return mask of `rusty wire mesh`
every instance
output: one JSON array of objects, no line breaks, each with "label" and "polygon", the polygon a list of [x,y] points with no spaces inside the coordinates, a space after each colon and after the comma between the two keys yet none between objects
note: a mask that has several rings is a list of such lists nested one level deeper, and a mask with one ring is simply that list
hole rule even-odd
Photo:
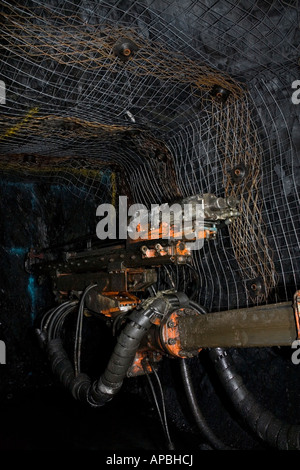
[{"label": "rusty wire mesh", "polygon": [[[240,292],[239,282],[246,293],[246,302],[262,303],[275,291],[278,280],[278,267],[274,261],[274,241],[270,234],[270,224],[264,207],[262,181],[265,161],[272,158],[255,104],[246,84],[211,64],[215,51],[204,54],[187,31],[180,31],[176,22],[170,20],[172,2],[165,1],[156,6],[156,2],[65,2],[63,7],[56,1],[27,1],[23,2],[1,1],[1,76],[7,85],[7,100],[0,113],[0,168],[3,173],[36,180],[55,181],[82,189],[84,198],[92,192],[101,201],[105,189],[115,203],[117,195],[127,194],[132,201],[148,204],[167,201],[199,192],[213,192],[220,196],[233,195],[239,197],[242,216],[229,227],[229,235],[221,236],[219,248],[208,246],[206,254],[195,254],[195,264],[203,277],[202,298],[208,290],[207,277],[214,285],[213,292],[219,284],[219,294],[212,293],[209,302],[218,309],[244,301],[238,298],[225,301],[220,292],[226,290],[228,299],[233,291]],[[283,9],[280,2],[267,3],[265,9],[257,7],[260,14],[254,26],[247,31],[244,21],[248,11],[227,1],[228,10],[224,18],[232,23],[235,15],[237,25],[254,38],[252,49],[257,50],[259,38],[264,38],[260,46],[265,54],[267,41],[259,27],[268,25],[279,50],[283,39],[271,16],[283,14],[288,27],[292,31],[294,16],[289,17],[292,7]],[[184,13],[204,28],[203,36],[210,31],[218,44],[222,37],[216,29],[212,8],[201,2],[188,2]],[[134,53],[125,61],[116,52],[116,43],[128,40],[134,47]],[[211,94],[214,84],[229,91],[230,95],[224,104]],[[245,171],[244,179],[233,178],[237,168]],[[231,40],[224,35],[225,57]],[[278,68],[278,57],[275,53],[273,62]],[[233,278],[228,281],[228,272]]]}]

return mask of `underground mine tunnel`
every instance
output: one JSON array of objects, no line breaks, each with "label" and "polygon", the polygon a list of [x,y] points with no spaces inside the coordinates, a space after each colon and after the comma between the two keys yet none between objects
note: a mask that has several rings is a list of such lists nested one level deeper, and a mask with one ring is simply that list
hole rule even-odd
[{"label": "underground mine tunnel", "polygon": [[111,452],[149,452],[192,454],[206,450],[299,450],[300,339],[299,184],[300,179],[299,132],[300,89],[298,1],[272,1],[112,0],[49,0],[1,1],[0,138],[1,239],[0,396],[1,423],[0,450],[87,450]]}]

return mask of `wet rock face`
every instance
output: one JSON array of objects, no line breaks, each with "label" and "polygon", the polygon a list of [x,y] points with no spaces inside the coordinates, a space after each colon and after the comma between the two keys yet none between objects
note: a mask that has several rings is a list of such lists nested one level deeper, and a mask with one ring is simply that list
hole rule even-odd
[{"label": "wet rock face", "polygon": [[1,304],[0,339],[5,339],[7,356],[6,365],[3,371],[7,379],[2,381],[0,393],[4,397],[26,387],[35,387],[42,384],[47,375],[44,371],[44,358],[36,348],[37,344],[34,334],[35,322],[38,316],[53,305],[54,300],[50,284],[47,280],[40,285],[35,277],[25,272],[25,259],[31,248],[45,248],[51,245],[56,246],[92,232],[95,215],[93,202],[80,199],[62,186],[54,185],[44,185],[3,179],[0,184],[1,196],[1,207],[0,211],[2,220],[1,243]]}]

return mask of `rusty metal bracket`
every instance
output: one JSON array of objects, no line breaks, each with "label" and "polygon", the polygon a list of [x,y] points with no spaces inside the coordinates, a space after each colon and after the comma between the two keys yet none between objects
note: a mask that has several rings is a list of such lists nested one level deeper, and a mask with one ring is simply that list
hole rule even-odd
[{"label": "rusty metal bracket", "polygon": [[293,304],[294,309],[296,325],[297,333],[297,339],[300,339],[300,290],[298,290],[294,295],[294,306]]}]

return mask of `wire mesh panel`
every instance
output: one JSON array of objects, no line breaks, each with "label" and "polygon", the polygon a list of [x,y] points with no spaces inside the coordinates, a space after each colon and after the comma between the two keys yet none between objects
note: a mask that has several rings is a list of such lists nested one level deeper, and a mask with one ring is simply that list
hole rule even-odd
[{"label": "wire mesh panel", "polygon": [[300,164],[296,146],[299,123],[297,108],[291,101],[291,83],[297,78],[299,23],[297,4],[290,2],[206,2],[154,0],[132,1],[61,2],[28,0],[23,2],[1,1],[1,64],[0,77],[6,85],[6,99],[0,110],[0,170],[14,177],[58,183],[82,189],[82,198],[92,193],[100,200],[117,201],[117,195],[128,195],[132,201],[147,204],[170,201],[197,193],[211,192],[219,196],[233,195],[239,198],[241,217],[222,230],[217,240],[205,245],[204,249],[194,255],[194,264],[200,276],[199,300],[210,309],[217,310],[246,304],[290,299],[299,282],[299,197],[297,189]]}]

